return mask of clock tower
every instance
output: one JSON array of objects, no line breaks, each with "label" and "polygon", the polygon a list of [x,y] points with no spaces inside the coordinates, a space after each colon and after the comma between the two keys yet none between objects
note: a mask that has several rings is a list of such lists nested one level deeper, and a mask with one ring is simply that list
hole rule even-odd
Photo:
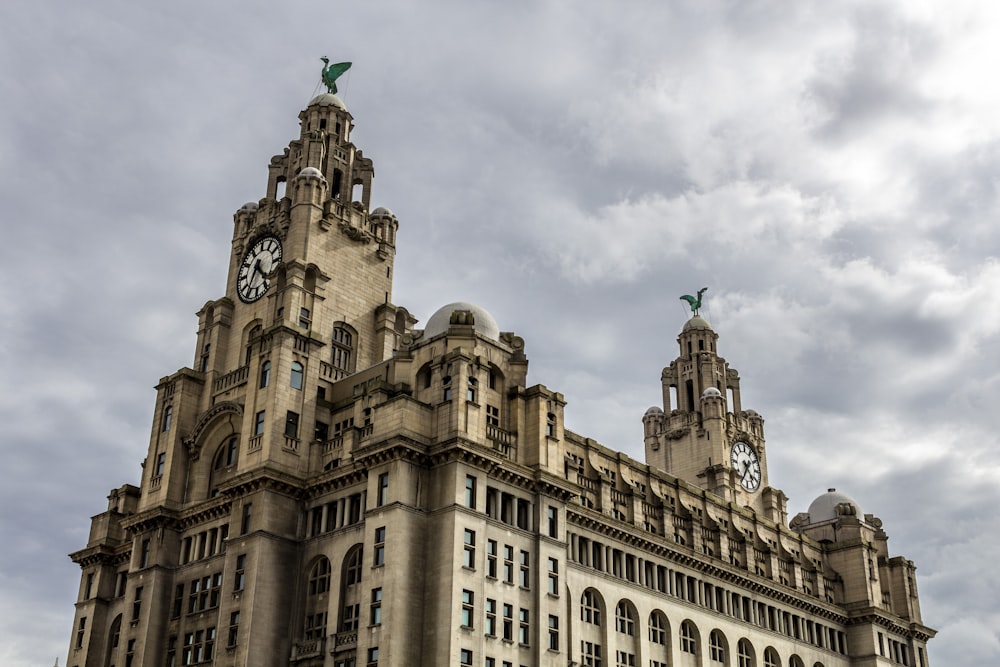
[{"label": "clock tower", "polygon": [[663,408],[652,406],[643,417],[646,460],[649,464],[741,507],[748,507],[774,521],[784,523],[787,517],[786,496],[768,485],[767,459],[762,417],[755,410],[744,410],[741,406],[739,373],[718,354],[717,345],[718,337],[707,320],[696,314],[685,323],[678,338],[679,356],[662,370]]}]

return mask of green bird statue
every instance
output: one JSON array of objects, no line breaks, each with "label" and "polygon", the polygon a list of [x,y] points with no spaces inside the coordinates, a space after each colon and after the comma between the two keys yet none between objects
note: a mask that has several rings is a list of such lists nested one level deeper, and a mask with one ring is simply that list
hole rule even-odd
[{"label": "green bird statue", "polygon": [[320,58],[324,63],[324,67],[322,71],[322,82],[327,88],[329,93],[336,94],[337,92],[336,80],[350,68],[352,64],[351,62],[343,62],[330,65],[328,58],[324,56]]},{"label": "green bird statue", "polygon": [[702,294],[707,291],[707,287],[698,290],[696,297],[689,295],[685,295],[678,297],[682,300],[687,301],[691,308],[693,315],[696,316],[699,314],[699,310],[702,304]]}]

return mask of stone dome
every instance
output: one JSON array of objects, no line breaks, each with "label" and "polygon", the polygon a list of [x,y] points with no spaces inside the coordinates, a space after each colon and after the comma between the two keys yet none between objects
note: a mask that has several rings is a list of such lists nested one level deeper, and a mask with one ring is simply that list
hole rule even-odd
[{"label": "stone dome", "polygon": [[256,212],[259,207],[258,203],[254,202],[247,202],[238,210],[248,212]]},{"label": "stone dome", "polygon": [[664,414],[662,409],[657,406],[653,406],[648,408],[644,414],[644,417],[649,416],[660,415]]},{"label": "stone dome", "polygon": [[864,520],[864,514],[860,505],[852,498],[846,494],[838,492],[834,488],[830,488],[827,492],[816,498],[810,505],[808,510],[809,518],[809,523],[813,524],[834,519],[838,517],[837,506],[843,503],[849,504],[853,506],[856,515],[859,520]]},{"label": "stone dome", "polygon": [[370,217],[387,217],[395,219],[396,217],[394,213],[389,209],[385,207],[378,207],[371,212]]},{"label": "stone dome", "polygon": [[697,330],[712,330],[711,324],[699,315],[695,315],[684,324],[682,331]]},{"label": "stone dome", "polygon": [[322,172],[318,169],[314,167],[305,167],[299,172],[298,177],[310,177],[318,179],[324,179]]},{"label": "stone dome", "polygon": [[346,107],[339,97],[331,93],[323,93],[315,97],[309,102],[308,106],[334,107],[346,111]]},{"label": "stone dome", "polygon": [[493,316],[482,307],[466,302],[455,302],[442,307],[430,317],[424,329],[424,338],[430,338],[446,332],[451,324],[452,313],[456,311],[469,311],[473,316],[475,332],[493,340],[499,340],[499,328]]},{"label": "stone dome", "polygon": [[715,387],[707,387],[704,391],[701,398],[717,397],[721,397],[722,395],[721,391]]}]

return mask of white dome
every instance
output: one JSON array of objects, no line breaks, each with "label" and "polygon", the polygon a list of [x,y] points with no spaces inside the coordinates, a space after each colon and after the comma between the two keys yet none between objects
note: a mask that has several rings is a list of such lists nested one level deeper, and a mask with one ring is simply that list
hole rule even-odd
[{"label": "white dome", "polygon": [[493,316],[486,310],[474,304],[463,302],[455,302],[442,307],[431,316],[424,329],[424,338],[430,338],[446,332],[451,325],[452,313],[456,311],[469,311],[473,316],[475,332],[493,340],[499,340],[499,328]]},{"label": "white dome", "polygon": [[711,324],[701,316],[695,315],[684,324],[682,331],[686,331],[695,329],[700,330],[712,330]]},{"label": "white dome", "polygon": [[838,517],[837,506],[844,503],[852,505],[859,520],[863,520],[864,514],[860,505],[854,499],[847,495],[836,491],[836,489],[830,488],[827,493],[821,495],[814,500],[809,507],[808,511],[809,517],[809,523],[813,524],[834,519]]},{"label": "white dome", "polygon": [[257,211],[259,207],[257,202],[247,202],[238,210],[248,212],[253,212]]},{"label": "white dome", "polygon": [[302,177],[310,177],[320,179],[324,179],[322,172],[318,169],[314,167],[304,167],[297,176]]},{"label": "white dome", "polygon": [[373,217],[378,217],[380,216],[385,217],[396,218],[395,214],[389,209],[385,207],[378,207],[372,211],[370,215]]},{"label": "white dome", "polygon": [[657,415],[663,414],[663,410],[657,406],[653,406],[648,408],[644,414],[644,416],[648,416]]},{"label": "white dome", "polygon": [[704,391],[701,398],[716,397],[721,397],[722,395],[721,391],[715,387],[707,387]]},{"label": "white dome", "polygon": [[315,97],[309,102],[308,106],[312,106],[317,105],[322,107],[326,107],[330,106],[341,109],[346,110],[346,107],[340,98],[331,93],[324,93]]}]

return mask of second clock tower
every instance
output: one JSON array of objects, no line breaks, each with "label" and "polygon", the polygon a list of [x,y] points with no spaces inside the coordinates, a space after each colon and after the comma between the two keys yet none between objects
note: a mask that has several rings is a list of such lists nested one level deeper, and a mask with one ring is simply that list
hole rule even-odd
[{"label": "second clock tower", "polygon": [[651,407],[643,417],[646,462],[737,505],[748,507],[772,520],[783,523],[787,520],[786,498],[782,492],[768,485],[767,460],[762,417],[755,410],[742,410],[738,374],[717,352],[718,337],[707,320],[697,315],[686,322],[678,338],[679,356],[662,371],[663,408]]}]

